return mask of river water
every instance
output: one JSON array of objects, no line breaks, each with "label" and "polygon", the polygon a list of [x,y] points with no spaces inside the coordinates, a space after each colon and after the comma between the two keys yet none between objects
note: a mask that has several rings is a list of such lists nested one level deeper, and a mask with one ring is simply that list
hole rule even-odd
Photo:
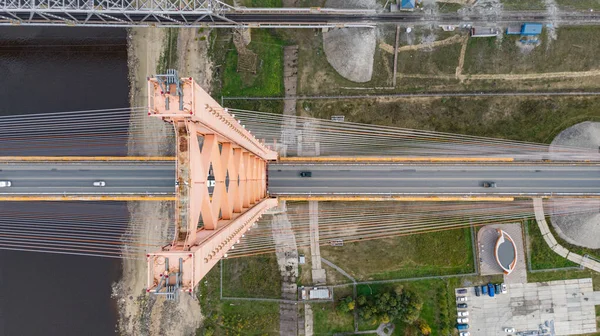
[{"label": "river water", "polygon": [[[91,28],[1,27],[0,32],[0,116],[22,114],[113,108],[128,107],[128,93],[126,33],[124,29]],[[113,259],[0,250],[0,335],[65,335],[114,335],[116,329],[117,315],[115,302],[110,298],[112,283],[119,279],[121,270],[120,260]],[[31,209],[59,212],[69,203],[31,203]],[[126,221],[127,213],[124,203],[119,211]],[[115,151],[114,155],[126,155],[126,147]],[[0,204],[0,217],[2,208],[10,209],[11,204]],[[91,203],[84,206],[94,207]]]}]

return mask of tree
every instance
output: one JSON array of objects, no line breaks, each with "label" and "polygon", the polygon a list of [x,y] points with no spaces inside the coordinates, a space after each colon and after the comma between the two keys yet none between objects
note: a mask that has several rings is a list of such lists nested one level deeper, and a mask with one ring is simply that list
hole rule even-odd
[{"label": "tree", "polygon": [[358,306],[364,306],[367,302],[367,300],[365,296],[364,295],[360,295],[359,297],[358,295],[356,302]]},{"label": "tree", "polygon": [[339,302],[337,306],[337,309],[339,312],[346,313],[355,309],[355,303],[352,297],[348,296],[339,301]]},{"label": "tree", "polygon": [[431,328],[425,320],[421,318],[416,323],[422,335],[426,336],[430,335],[432,331]]},{"label": "tree", "polygon": [[365,320],[375,320],[384,323],[390,322],[398,318],[410,324],[414,323],[419,317],[422,306],[422,300],[415,292],[405,290],[401,291],[394,291],[381,293],[366,297],[361,295],[357,299],[359,317]]}]

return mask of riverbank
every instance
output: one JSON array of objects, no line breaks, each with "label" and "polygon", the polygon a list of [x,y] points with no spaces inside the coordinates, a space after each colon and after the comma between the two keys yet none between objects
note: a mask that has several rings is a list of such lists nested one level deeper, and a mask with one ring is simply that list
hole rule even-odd
[{"label": "riverbank", "polygon": [[[147,106],[147,96],[146,79],[162,68],[175,67],[182,77],[193,77],[199,85],[208,90],[212,79],[211,65],[208,55],[208,33],[200,29],[180,29],[174,34],[166,29],[148,28],[129,29],[128,42],[128,56],[130,91],[130,103],[132,107]],[[119,330],[124,335],[193,335],[203,319],[195,296],[181,295],[179,303],[166,301],[162,298],[148,297],[145,291],[147,268],[144,252],[140,252],[141,260],[123,260],[123,279],[113,287],[119,306]],[[142,127],[130,133],[128,148],[129,155],[156,156],[173,155],[175,146],[170,125],[154,118],[142,118]],[[140,241],[162,239],[166,242],[170,239],[169,230],[173,223],[173,202],[130,202],[129,207],[131,223],[143,223],[144,229],[141,233]],[[146,116],[146,111],[142,109],[132,111],[132,118]]]}]

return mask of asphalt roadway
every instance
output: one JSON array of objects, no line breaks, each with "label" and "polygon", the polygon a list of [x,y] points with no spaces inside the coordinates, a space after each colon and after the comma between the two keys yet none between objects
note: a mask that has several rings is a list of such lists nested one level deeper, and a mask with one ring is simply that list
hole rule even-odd
[{"label": "asphalt roadway", "polygon": [[[579,165],[563,164],[519,164],[515,163],[493,164],[379,164],[373,165],[336,163],[332,164],[270,164],[268,174],[268,189],[271,196],[310,195],[501,195],[523,196],[558,195],[600,195],[600,164]],[[57,163],[0,163],[0,181],[11,181],[11,187],[0,187],[0,195],[172,195],[175,190],[175,167],[173,162],[163,162]],[[485,181],[496,182],[496,188],[485,188],[481,185]],[[310,171],[313,177],[299,177],[302,171]],[[102,187],[93,186],[94,181],[104,181],[106,185]]]},{"label": "asphalt roadway", "polygon": [[[135,195],[144,194],[159,195],[163,194],[172,195],[175,190],[175,170],[173,162],[115,162],[105,163],[92,162],[86,163],[0,163],[0,181],[10,181],[12,185],[8,187],[0,187],[0,195],[96,195],[100,194],[115,195]],[[105,187],[96,187],[92,185],[96,181],[105,181]]]},{"label": "asphalt roadway", "polygon": [[[549,195],[600,195],[600,165],[516,164],[386,164],[372,165],[350,164],[316,164],[312,165],[278,164],[269,165],[268,179],[268,188],[271,196],[314,195],[486,195],[534,196]],[[483,188],[483,181],[496,182],[496,188]],[[302,171],[310,171],[313,177],[300,177]]]}]

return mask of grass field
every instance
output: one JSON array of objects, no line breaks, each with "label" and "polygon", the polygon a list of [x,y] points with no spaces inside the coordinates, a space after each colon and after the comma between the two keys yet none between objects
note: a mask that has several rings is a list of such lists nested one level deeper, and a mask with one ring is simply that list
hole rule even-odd
[{"label": "grass field", "polygon": [[501,0],[505,10],[539,10],[545,8],[544,4],[542,0]]},{"label": "grass field", "polygon": [[331,335],[340,332],[350,332],[354,330],[353,317],[352,313],[340,313],[336,311],[334,303],[316,303],[311,305],[313,312],[313,331],[315,335]]},{"label": "grass field", "polygon": [[345,115],[347,121],[444,132],[547,143],[551,142],[556,135],[567,127],[587,120],[600,121],[600,98],[577,98],[567,97],[543,98],[521,97],[455,98],[373,99],[313,100],[300,102],[308,107],[310,115],[320,118],[330,119],[331,115]]},{"label": "grass field", "polygon": [[589,278],[593,278],[593,287],[595,291],[600,291],[600,273],[599,273],[586,269],[582,270],[564,270],[532,273],[528,273],[528,282],[542,282],[558,280]]},{"label": "grass field", "polygon": [[196,335],[206,335],[212,332],[217,336],[234,335],[279,335],[279,304],[275,302],[226,301],[219,301],[219,284],[220,267],[218,263],[200,283],[197,293],[203,315],[205,319],[202,326],[198,329]]},{"label": "grass field", "polygon": [[[226,57],[221,59],[224,70],[220,73],[221,85],[217,85],[222,90],[215,90],[214,95],[218,97],[223,96],[230,96],[243,97],[250,96],[254,97],[283,96],[283,49],[285,42],[273,30],[257,29],[252,31],[252,41],[247,48],[258,55],[257,73],[237,72],[238,53],[231,41],[227,47]],[[277,113],[282,113],[283,101],[267,101],[229,100],[224,104],[228,107]]]},{"label": "grass field", "polygon": [[240,258],[226,259],[223,262],[223,296],[228,297],[248,297],[271,298],[281,298],[281,277],[275,254],[260,255]]},{"label": "grass field", "polygon": [[532,219],[525,222],[527,226],[529,236],[530,246],[531,266],[533,270],[547,269],[569,267],[577,267],[578,265],[559,255],[550,249],[542,236],[536,221]]},{"label": "grass field", "polygon": [[587,10],[591,9],[598,10],[600,9],[600,0],[556,0],[556,1],[560,8],[571,10]]},{"label": "grass field", "polygon": [[322,246],[321,255],[343,269],[359,281],[393,279],[425,276],[469,273],[474,271],[470,229],[464,229],[435,232],[352,243],[347,243],[342,247]]},{"label": "grass field", "polygon": [[456,43],[450,45],[438,47],[433,51],[403,51],[398,53],[398,73],[405,74],[454,74],[458,65],[459,57],[461,48],[461,44]]},{"label": "grass field", "polygon": [[593,70],[600,67],[600,58],[596,56],[600,51],[600,30],[594,26],[582,26],[578,27],[562,27],[557,30],[558,38],[550,42],[546,37],[547,32],[545,29],[540,37],[542,44],[528,53],[522,53],[515,43],[521,37],[517,36],[504,36],[500,45],[495,38],[470,38],[466,54],[464,72],[468,74],[492,73],[501,74],[560,72]]}]

